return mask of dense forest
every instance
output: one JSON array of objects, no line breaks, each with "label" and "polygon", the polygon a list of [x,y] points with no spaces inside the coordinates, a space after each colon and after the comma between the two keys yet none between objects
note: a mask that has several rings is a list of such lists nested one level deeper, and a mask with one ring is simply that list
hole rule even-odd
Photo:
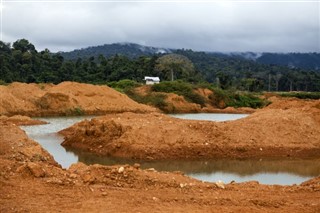
[{"label": "dense forest", "polygon": [[[216,57],[232,59],[239,59],[248,60],[262,64],[270,65],[274,65],[287,66],[291,68],[298,68],[310,70],[320,70],[320,53],[312,52],[314,53],[272,53],[264,52],[260,53],[252,52],[232,52],[228,53],[218,52],[205,52],[205,54],[210,55]],[[106,44],[97,46],[93,46],[74,50],[67,52],[58,52],[67,60],[76,60],[79,58],[88,58],[93,57],[97,58],[100,54],[108,58],[113,56],[117,54],[120,54],[129,58],[137,58],[141,56],[151,56],[155,54],[163,54],[176,53],[182,50],[165,48],[161,48],[141,45],[133,43],[115,43],[111,44]]]},{"label": "dense forest", "polygon": [[102,55],[108,58],[113,56],[117,54],[120,54],[132,59],[132,58],[136,58],[142,56],[151,56],[155,54],[167,53],[171,53],[173,50],[165,48],[160,48],[138,45],[140,44],[128,43],[116,43],[112,44],[108,44],[97,46],[90,47],[79,49],[74,50],[69,52],[58,52],[67,60],[76,60],[80,58],[99,57],[97,56]]},{"label": "dense forest", "polygon": [[270,53],[264,53],[258,58],[257,58],[256,62],[264,64],[275,64],[285,66],[294,67],[298,67],[306,69],[309,69],[320,70],[320,53],[311,53],[307,54],[297,53],[282,54]]},{"label": "dense forest", "polygon": [[194,64],[197,70],[199,70],[206,81],[218,83],[224,89],[234,87],[241,90],[258,91],[262,90],[267,91],[320,91],[320,72],[316,70],[308,70],[297,68],[291,68],[287,66],[271,65],[261,64],[254,61],[235,57],[223,57],[220,55],[214,54],[208,54],[204,52],[195,52],[191,50],[177,50],[175,53],[183,55],[190,59]]},{"label": "dense forest", "polygon": [[227,53],[211,52],[207,52],[207,54],[227,58],[235,58],[248,60],[262,64],[271,65],[275,65],[286,66],[292,68],[299,68],[311,70],[320,70],[320,53],[312,52],[314,53],[266,53],[243,52]]},{"label": "dense forest", "polygon": [[58,83],[64,81],[73,81],[100,84],[127,79],[133,80],[139,82],[143,81],[144,76],[159,76],[162,80],[180,80],[193,83],[208,82],[224,89],[232,89],[252,91],[291,91],[295,90],[306,91],[320,91],[320,72],[316,70],[305,70],[298,68],[292,68],[284,66],[259,64],[254,61],[233,57],[221,57],[213,54],[209,54],[202,52],[195,52],[191,50],[177,50],[172,53],[162,52],[156,51],[151,54],[134,57],[128,57],[124,55],[117,54],[107,57],[103,55],[79,58],[75,60],[67,60],[59,53],[51,53],[48,49],[38,52],[33,44],[25,39],[19,39],[11,45],[0,41],[0,62],[1,66],[0,75],[0,81],[3,83],[9,83],[14,81],[27,82],[43,82]]}]

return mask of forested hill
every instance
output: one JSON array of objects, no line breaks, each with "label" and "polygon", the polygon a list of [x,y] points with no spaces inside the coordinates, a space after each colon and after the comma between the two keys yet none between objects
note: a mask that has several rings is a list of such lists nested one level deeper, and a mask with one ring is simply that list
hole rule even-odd
[{"label": "forested hill", "polygon": [[[253,61],[261,64],[286,66],[292,68],[300,68],[302,69],[320,71],[320,53],[265,53],[243,52],[226,53],[212,52],[204,52],[207,54],[213,56],[224,58],[242,59],[247,60]],[[165,54],[179,51],[181,50],[174,49],[162,48],[146,46],[141,45],[132,43],[115,43],[113,44],[107,44],[99,46],[94,46],[75,50],[68,52],[59,52],[59,54],[67,60],[75,60],[79,58],[88,58],[93,57],[98,58],[99,55],[103,55],[103,56],[108,58],[116,55],[116,54],[120,55],[125,56],[132,59],[137,58],[141,56],[151,56],[155,54]],[[194,51],[196,53],[202,54],[203,53]]]},{"label": "forested hill", "polygon": [[243,53],[236,53],[224,54],[224,56],[228,57],[237,57],[239,58],[251,60],[261,64],[276,65],[287,66],[291,68],[299,68],[311,70],[319,70],[320,72],[320,53],[260,53],[247,52]]},{"label": "forested hill", "polygon": [[309,90],[316,91],[320,90],[320,72],[316,70],[309,70],[298,68],[294,68],[286,66],[262,64],[258,63],[253,60],[247,60],[240,57],[225,57],[224,54],[210,54],[203,52],[195,52],[191,50],[177,50],[176,53],[184,56],[191,60],[197,71],[198,69],[204,79],[209,82],[214,82],[218,80],[222,88],[232,87],[236,85],[242,84],[239,89],[247,87],[250,90],[270,90],[279,90],[283,91],[296,90]]},{"label": "forested hill", "polygon": [[172,50],[165,48],[150,47],[132,43],[115,43],[111,44],[107,44],[99,46],[88,47],[86,48],[78,49],[68,52],[59,52],[59,54],[65,58],[67,60],[75,60],[79,58],[82,58],[99,57],[99,55],[103,55],[103,56],[108,58],[116,55],[116,54],[128,57],[129,58],[137,58],[141,56],[150,56],[156,54],[161,54],[170,53],[173,51]]},{"label": "forested hill", "polygon": [[[48,49],[38,52],[33,44],[25,39],[19,39],[11,45],[0,41],[0,84],[16,81],[23,82],[44,82],[59,83],[63,81],[73,81],[100,84],[104,84],[108,82],[129,79],[134,81],[143,82],[144,76],[159,76],[162,81],[177,80],[195,83],[207,82],[223,89],[247,90],[252,91],[320,91],[320,74],[319,70],[310,70],[285,66],[259,64],[252,60],[247,60],[237,57],[226,57],[222,55],[214,55],[203,52],[195,52],[191,50],[176,50],[172,53],[153,54],[130,58],[124,55],[118,54],[111,57],[106,57],[102,55],[79,58],[75,60],[66,60],[62,55],[51,53]],[[157,50],[151,49],[157,53]]]}]

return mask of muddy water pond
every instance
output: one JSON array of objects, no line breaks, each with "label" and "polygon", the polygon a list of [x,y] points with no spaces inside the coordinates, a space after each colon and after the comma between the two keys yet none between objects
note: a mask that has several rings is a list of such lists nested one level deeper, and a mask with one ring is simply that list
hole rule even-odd
[{"label": "muddy water pond", "polygon": [[[190,176],[201,180],[213,182],[221,180],[227,183],[232,181],[241,182],[254,180],[264,184],[274,184],[287,185],[298,184],[313,177],[320,176],[320,159],[311,159],[307,160],[295,159],[269,159],[233,160],[224,159],[222,160],[191,161],[181,160],[167,161],[167,160],[152,162],[148,161],[132,160],[97,156],[93,154],[75,150],[67,150],[60,145],[64,139],[57,132],[74,124],[75,123],[85,119],[90,119],[93,117],[84,116],[68,117],[38,118],[50,123],[45,125],[27,126],[22,127],[30,137],[42,145],[48,152],[52,154],[55,159],[62,167],[67,168],[73,163],[80,162],[87,164],[98,164],[107,165],[140,163],[142,168],[154,168],[159,171],[181,171]],[[185,119],[210,120],[223,121],[239,119],[248,115],[241,114],[214,114],[203,113],[199,114],[181,114],[172,116]]]}]

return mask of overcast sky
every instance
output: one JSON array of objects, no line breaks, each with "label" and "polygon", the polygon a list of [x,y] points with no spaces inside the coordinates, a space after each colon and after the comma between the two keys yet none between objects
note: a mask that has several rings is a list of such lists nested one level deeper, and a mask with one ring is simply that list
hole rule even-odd
[{"label": "overcast sky", "polygon": [[151,46],[173,48],[183,48],[196,50],[229,52],[240,51],[269,52],[320,52],[320,1],[290,1],[264,0],[235,2],[235,1],[169,2],[154,1],[98,2],[61,1],[58,3],[53,1],[2,0],[2,37],[5,42],[13,42],[21,38],[25,38],[35,45],[38,50],[49,49],[53,52],[60,51],[66,51],[84,47],[120,42],[131,42]]}]

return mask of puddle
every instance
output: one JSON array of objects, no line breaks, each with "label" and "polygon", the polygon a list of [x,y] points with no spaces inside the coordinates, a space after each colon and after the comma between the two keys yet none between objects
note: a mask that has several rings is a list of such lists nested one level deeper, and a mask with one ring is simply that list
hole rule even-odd
[{"label": "puddle", "polygon": [[[62,167],[67,168],[73,163],[80,162],[87,164],[100,164],[104,165],[127,164],[140,163],[142,168],[154,168],[159,171],[181,171],[190,176],[201,180],[213,182],[221,180],[227,183],[232,181],[241,182],[254,180],[264,184],[274,184],[287,185],[298,184],[309,179],[320,175],[320,159],[305,160],[293,159],[271,159],[266,160],[262,159],[246,160],[230,160],[226,159],[220,160],[192,161],[173,160],[167,161],[159,161],[153,162],[132,160],[97,156],[89,153],[71,150],[67,150],[60,145],[63,139],[57,132],[70,126],[75,123],[85,119],[91,119],[93,116],[79,116],[77,117],[65,117],[43,118],[40,119],[48,122],[50,124],[33,126],[26,126],[22,127],[30,137],[42,145],[48,152],[52,154],[55,159]],[[181,114],[172,116],[182,117],[188,119],[194,119],[199,118],[209,120],[223,121],[242,118],[248,115],[240,114],[216,114],[202,113],[200,114]]]},{"label": "puddle", "polygon": [[60,145],[63,141],[63,136],[57,134],[57,132],[71,126],[72,125],[85,119],[90,119],[94,116],[77,116],[73,117],[60,117],[38,118],[49,123],[44,125],[26,126],[21,126],[22,129],[25,130],[28,136],[42,145],[42,147],[48,151],[60,165],[64,168],[68,168],[72,164],[78,162],[78,157],[75,153],[68,151],[62,146]]}]

